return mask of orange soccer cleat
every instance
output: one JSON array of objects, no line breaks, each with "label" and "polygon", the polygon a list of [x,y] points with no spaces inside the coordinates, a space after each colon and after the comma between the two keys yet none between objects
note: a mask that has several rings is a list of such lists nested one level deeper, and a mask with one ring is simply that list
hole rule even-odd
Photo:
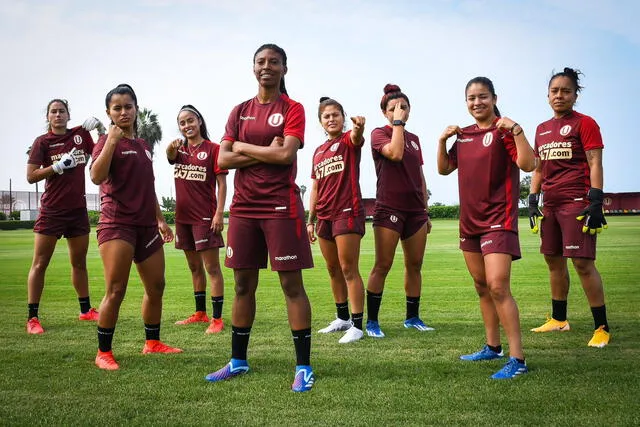
[{"label": "orange soccer cleat", "polygon": [[207,334],[213,334],[220,333],[224,329],[224,325],[222,317],[218,319],[214,318],[213,317],[210,324],[205,332]]},{"label": "orange soccer cleat", "polygon": [[178,321],[174,324],[179,325],[185,325],[193,323],[208,323],[209,319],[205,311],[196,311],[195,313],[186,319]]},{"label": "orange soccer cleat", "polygon": [[94,308],[90,308],[90,310],[85,313],[80,313],[78,319],[84,321],[98,321],[99,317],[99,312]]},{"label": "orange soccer cleat", "polygon": [[26,325],[27,333],[30,334],[43,334],[44,330],[40,323],[38,318],[37,317],[33,317],[29,319],[28,320]]},{"label": "orange soccer cleat", "polygon": [[145,345],[142,352],[143,354],[156,353],[180,353],[184,351],[178,348],[172,347],[165,344],[158,340],[146,340]]},{"label": "orange soccer cleat", "polygon": [[112,351],[102,352],[99,349],[95,359],[95,365],[99,368],[105,370],[118,370],[119,366],[114,357]]}]

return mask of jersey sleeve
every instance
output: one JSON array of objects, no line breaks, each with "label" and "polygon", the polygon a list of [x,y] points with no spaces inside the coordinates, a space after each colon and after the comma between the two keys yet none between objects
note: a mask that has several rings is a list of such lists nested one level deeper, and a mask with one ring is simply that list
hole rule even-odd
[{"label": "jersey sleeve", "polygon": [[456,169],[458,165],[457,160],[457,156],[458,142],[456,141],[449,150],[448,153],[449,159],[449,163]]},{"label": "jersey sleeve", "polygon": [[42,138],[38,136],[34,141],[29,152],[28,164],[38,165],[39,166],[44,166],[45,156],[44,148],[42,144]]},{"label": "jersey sleeve", "polygon": [[214,157],[213,155],[214,168],[213,168],[215,175],[227,175],[229,171],[225,169],[221,169],[218,164],[218,158],[220,149],[220,145],[215,143],[214,144]]},{"label": "jersey sleeve", "polygon": [[304,144],[305,120],[305,114],[303,106],[299,103],[293,103],[287,111],[285,117],[285,124],[283,133],[285,137],[290,136],[297,137],[300,141],[300,148],[303,148]]},{"label": "jersey sleeve", "polygon": [[106,142],[107,136],[108,135],[101,135],[98,140],[98,141],[94,146],[92,153],[92,158],[94,162],[98,157],[103,149]]},{"label": "jersey sleeve", "polygon": [[371,143],[372,149],[380,153],[385,145],[389,144],[392,138],[386,134],[382,128],[377,128],[372,131],[371,136]]},{"label": "jersey sleeve", "polygon": [[513,162],[516,163],[518,158],[517,153],[517,149],[514,138],[511,134],[504,134],[503,138],[504,146]]},{"label": "jersey sleeve", "polygon": [[225,132],[222,141],[229,141],[233,142],[238,140],[239,124],[239,114],[243,104],[239,104],[233,109],[229,116],[227,123],[225,127]]},{"label": "jersey sleeve", "polygon": [[600,129],[598,125],[593,118],[588,116],[584,116],[580,121],[580,125],[579,132],[582,143],[585,151],[604,148],[601,134]]},{"label": "jersey sleeve", "polygon": [[535,157],[537,158],[541,158],[540,157],[538,150],[539,143],[539,139],[538,135],[543,132],[542,131],[541,129],[542,125],[538,125],[538,126],[536,129],[534,143],[533,149]]}]

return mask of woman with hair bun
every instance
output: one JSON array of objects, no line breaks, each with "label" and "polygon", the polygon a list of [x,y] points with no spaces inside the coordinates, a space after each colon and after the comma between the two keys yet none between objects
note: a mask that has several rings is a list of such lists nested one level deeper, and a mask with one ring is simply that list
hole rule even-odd
[{"label": "woman with hair bun", "polygon": [[425,178],[422,169],[423,159],[419,138],[404,128],[409,118],[410,108],[409,98],[396,85],[386,84],[380,106],[382,113],[388,121],[388,125],[374,129],[371,135],[371,143],[377,178],[376,204],[373,223],[375,244],[375,263],[368,280],[367,291],[367,334],[372,337],[381,338],[385,336],[379,326],[378,315],[386,278],[392,266],[397,245],[400,240],[403,248],[405,272],[406,316],[404,323],[404,328],[414,328],[420,331],[433,331],[418,317],[422,283],[421,270],[426,247],[427,235],[431,229],[428,204],[428,193]]},{"label": "woman with hair bun", "polygon": [[[603,178],[602,151],[604,147],[599,127],[593,118],[575,111],[574,106],[581,90],[579,69],[566,68],[561,72],[553,74],[548,85],[548,101],[553,111],[553,118],[540,124],[536,130],[535,151],[540,163],[532,177],[529,199],[529,212],[532,231],[537,232],[540,226],[541,250],[549,269],[552,303],[552,317],[532,332],[569,331],[570,327],[567,318],[567,301],[569,290],[569,274],[567,266],[567,258],[571,259],[589,303],[593,317],[595,330],[587,346],[602,348],[609,344],[610,337],[602,279],[595,265],[597,236],[607,224],[603,211]],[[541,213],[538,207],[541,191],[544,197],[544,207]]]},{"label": "woman with hair bun", "polygon": [[[363,321],[364,287],[358,266],[361,239],[365,232],[365,217],[359,183],[361,148],[364,141],[363,137],[365,118],[361,116],[351,117],[354,129],[344,132],[346,116],[341,104],[334,99],[322,97],[318,109],[318,118],[329,139],[315,149],[311,177],[313,181],[310,196],[309,217],[306,230],[311,243],[319,239],[320,248],[327,265],[333,294],[337,310],[337,318],[318,333],[327,333],[346,331],[338,343],[348,343],[360,340],[363,336]],[[349,317],[349,299],[351,303],[351,321]]]}]

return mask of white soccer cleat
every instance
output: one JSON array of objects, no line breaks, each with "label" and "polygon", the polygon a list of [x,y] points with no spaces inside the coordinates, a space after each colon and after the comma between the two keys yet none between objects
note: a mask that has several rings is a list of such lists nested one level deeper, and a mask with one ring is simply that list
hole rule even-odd
[{"label": "white soccer cleat", "polygon": [[349,320],[343,320],[339,318],[334,319],[327,327],[319,330],[318,333],[324,333],[322,334],[337,332],[341,331],[345,331],[352,327],[353,323]]},{"label": "white soccer cleat", "polygon": [[351,326],[346,332],[343,336],[338,342],[342,344],[354,342],[359,340],[363,338],[364,334],[364,332],[360,329],[356,328],[355,326]]}]

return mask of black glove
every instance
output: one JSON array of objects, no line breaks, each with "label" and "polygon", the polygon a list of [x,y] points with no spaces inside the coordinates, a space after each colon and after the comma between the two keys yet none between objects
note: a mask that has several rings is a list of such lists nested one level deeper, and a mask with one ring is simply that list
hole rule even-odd
[{"label": "black glove", "polygon": [[539,194],[535,193],[531,193],[528,197],[528,207],[530,226],[532,233],[538,233],[539,229],[540,222],[543,218],[543,215],[538,206],[539,202]]},{"label": "black glove", "polygon": [[601,233],[603,228],[608,228],[607,222],[604,216],[603,205],[603,190],[595,188],[590,188],[587,194],[587,198],[590,203],[588,207],[581,212],[577,219],[580,221],[584,220],[584,224],[582,228],[582,233],[591,233],[589,234]]}]

